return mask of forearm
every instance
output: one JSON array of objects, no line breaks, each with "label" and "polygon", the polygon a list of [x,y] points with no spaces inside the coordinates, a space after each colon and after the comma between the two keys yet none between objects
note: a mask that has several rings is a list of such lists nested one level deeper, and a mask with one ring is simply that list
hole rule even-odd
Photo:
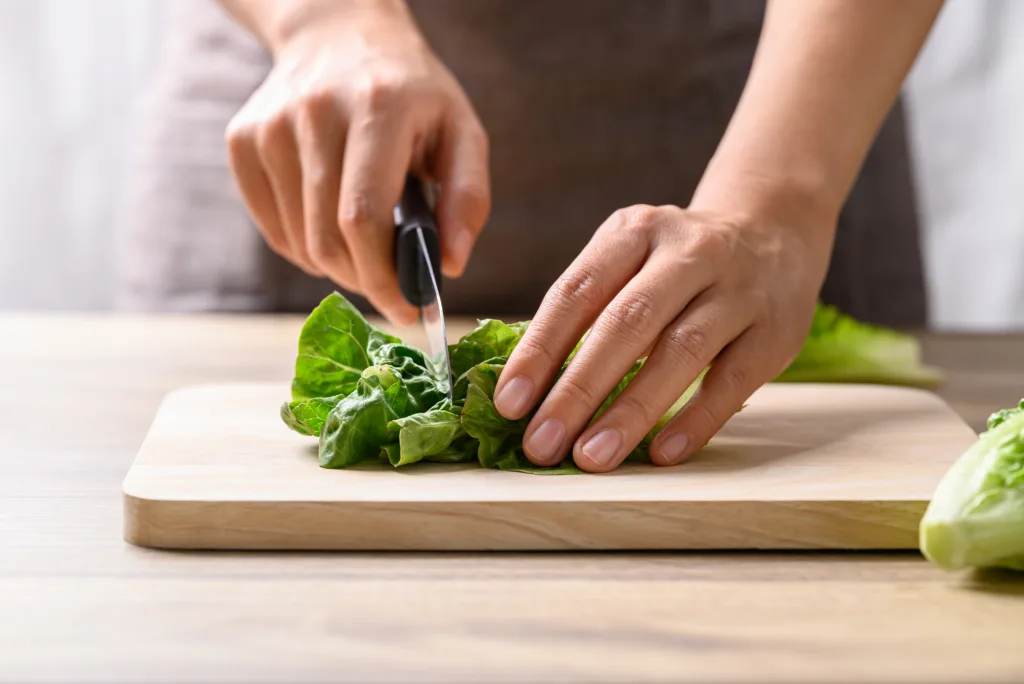
[{"label": "forearm", "polygon": [[380,26],[398,21],[411,26],[412,19],[404,0],[217,0],[230,14],[268,49],[275,53],[296,35],[312,27],[321,28],[357,23],[366,26]]},{"label": "forearm", "polygon": [[837,215],[884,118],[889,111],[941,7],[941,0],[769,0],[764,27],[751,73],[732,121],[693,198],[693,208],[743,207],[740,211],[754,213],[779,206],[814,212],[829,220]]}]

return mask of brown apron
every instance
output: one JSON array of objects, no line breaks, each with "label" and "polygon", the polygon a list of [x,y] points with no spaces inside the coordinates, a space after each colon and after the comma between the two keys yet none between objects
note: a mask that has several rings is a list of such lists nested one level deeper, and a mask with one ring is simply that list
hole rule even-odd
[{"label": "brown apron", "polygon": [[[444,282],[444,302],[448,314],[531,316],[547,289],[587,242],[596,228],[613,210],[636,203],[686,205],[728,122],[749,71],[763,15],[763,3],[738,0],[553,0],[412,0],[410,5],[427,39],[467,91],[491,137],[493,212],[464,277]],[[138,175],[125,244],[122,301],[126,306],[163,309],[306,311],[335,285],[306,276],[269,252],[246,217],[228,173],[223,146],[223,127],[270,68],[270,58],[210,0],[178,2],[161,74],[147,112],[137,153]],[[830,271],[822,296],[855,316],[882,323],[917,326],[926,323],[925,293],[903,115],[897,105],[881,131],[842,214]]]}]

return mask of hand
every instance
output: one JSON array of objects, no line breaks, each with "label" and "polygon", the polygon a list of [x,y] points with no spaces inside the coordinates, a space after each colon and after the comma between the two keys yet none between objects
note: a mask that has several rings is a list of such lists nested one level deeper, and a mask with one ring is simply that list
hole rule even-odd
[{"label": "hand", "polygon": [[320,3],[335,15],[309,17],[303,29],[292,32],[282,44],[272,46],[276,62],[271,74],[230,123],[227,138],[231,168],[247,207],[270,247],[310,274],[328,277],[347,290],[361,294],[394,323],[412,323],[418,313],[401,297],[393,264],[394,227],[392,213],[409,171],[440,185],[437,208],[444,274],[454,278],[462,272],[490,210],[487,137],[463,90],[422,39],[407,12],[398,11],[393,3],[345,16],[345,3]]},{"label": "hand", "polygon": [[[503,370],[495,393],[497,410],[508,419],[521,419],[532,410],[581,336],[593,325],[578,353],[542,403],[524,435],[525,455],[536,465],[554,465],[571,449],[577,466],[589,472],[607,472],[617,467],[706,366],[712,365],[694,399],[654,438],[650,457],[656,465],[678,465],[704,445],[762,384],[775,378],[796,355],[807,332],[828,262],[832,231],[813,220],[803,231],[770,219],[746,219],[674,207],[635,206],[616,212],[599,228],[591,242],[548,293],[526,333]],[[593,426],[587,427],[594,414],[634,362],[649,352],[646,363],[633,381]]]}]

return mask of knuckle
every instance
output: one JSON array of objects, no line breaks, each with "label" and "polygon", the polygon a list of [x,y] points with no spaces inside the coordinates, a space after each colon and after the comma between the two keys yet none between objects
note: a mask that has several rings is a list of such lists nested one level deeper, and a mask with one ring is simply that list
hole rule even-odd
[{"label": "knuckle", "polygon": [[328,267],[334,264],[340,252],[339,245],[333,240],[318,231],[314,231],[309,237],[307,246],[307,250],[311,261],[318,267],[323,268]]},{"label": "knuckle", "polygon": [[334,94],[327,90],[312,90],[301,95],[296,104],[297,116],[306,128],[312,131],[320,131],[328,125],[330,116],[334,113]]},{"label": "knuckle", "polygon": [[650,403],[644,400],[634,392],[624,392],[615,401],[617,411],[622,411],[621,415],[627,428],[636,431],[638,427],[642,430],[647,430],[657,421],[657,417],[651,416]]},{"label": "knuckle", "polygon": [[704,259],[717,259],[732,252],[733,245],[727,233],[719,228],[705,224],[701,224],[695,227],[692,244],[692,253]]},{"label": "knuckle", "polygon": [[586,381],[580,378],[578,373],[566,372],[562,376],[558,384],[560,387],[560,393],[572,403],[591,407],[596,411],[598,407],[596,400],[596,394]]},{"label": "knuckle", "polygon": [[257,149],[264,153],[275,150],[285,143],[290,133],[291,123],[285,112],[278,112],[268,117],[259,128],[254,137]]},{"label": "knuckle", "polygon": [[694,367],[701,365],[704,355],[709,343],[707,333],[699,326],[687,321],[683,321],[677,324],[670,329],[664,340],[664,347],[666,351],[674,359],[682,365]]},{"label": "knuckle", "polygon": [[539,336],[527,334],[520,341],[516,346],[515,351],[517,357],[525,359],[529,362],[539,362],[539,365],[553,365],[553,358],[549,350],[537,341]]},{"label": "knuckle", "polygon": [[645,232],[659,220],[660,212],[658,208],[653,206],[640,204],[621,209],[616,212],[617,219],[616,223],[620,230],[631,232]]},{"label": "knuckle", "polygon": [[365,109],[372,111],[378,111],[388,109],[397,103],[403,92],[403,86],[400,79],[394,76],[388,75],[374,74],[363,79],[356,85],[355,96],[356,102]]},{"label": "knuckle", "polygon": [[709,436],[716,432],[720,424],[718,418],[706,402],[698,401],[690,404],[687,409],[688,418],[698,425],[699,434]]},{"label": "knuckle", "polygon": [[249,145],[253,137],[251,124],[246,120],[240,116],[236,116],[230,120],[225,130],[225,141],[231,153],[240,152]]},{"label": "knuckle", "polygon": [[624,332],[633,336],[638,336],[649,330],[655,317],[655,301],[651,293],[640,290],[634,290],[622,294],[614,299],[606,310],[606,327],[621,334]]},{"label": "knuckle", "polygon": [[585,265],[571,270],[558,279],[549,292],[549,300],[563,308],[571,308],[579,306],[589,307],[599,302],[601,298],[601,289],[593,270]]},{"label": "knuckle", "polygon": [[745,364],[736,363],[732,363],[722,370],[719,380],[728,392],[733,393],[741,392],[750,386],[753,375],[749,366]]},{"label": "knuckle", "polygon": [[362,232],[372,229],[375,224],[376,211],[374,201],[364,192],[358,192],[344,202],[339,211],[338,221],[343,231]]}]

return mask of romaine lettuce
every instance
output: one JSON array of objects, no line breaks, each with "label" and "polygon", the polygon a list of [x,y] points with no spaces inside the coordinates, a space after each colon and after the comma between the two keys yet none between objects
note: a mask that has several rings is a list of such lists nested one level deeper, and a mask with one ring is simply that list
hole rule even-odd
[{"label": "romaine lettuce", "polygon": [[996,412],[989,419],[987,429],[947,472],[936,489],[920,525],[920,547],[923,554],[935,564],[945,569],[1003,567],[1024,570],[1024,399],[1017,407]]},{"label": "romaine lettuce", "polygon": [[891,384],[930,388],[938,385],[943,377],[938,371],[921,363],[919,344],[914,337],[891,329],[862,322],[843,313],[836,308],[818,302],[811,328],[798,355],[778,378],[776,382],[825,382]]}]

